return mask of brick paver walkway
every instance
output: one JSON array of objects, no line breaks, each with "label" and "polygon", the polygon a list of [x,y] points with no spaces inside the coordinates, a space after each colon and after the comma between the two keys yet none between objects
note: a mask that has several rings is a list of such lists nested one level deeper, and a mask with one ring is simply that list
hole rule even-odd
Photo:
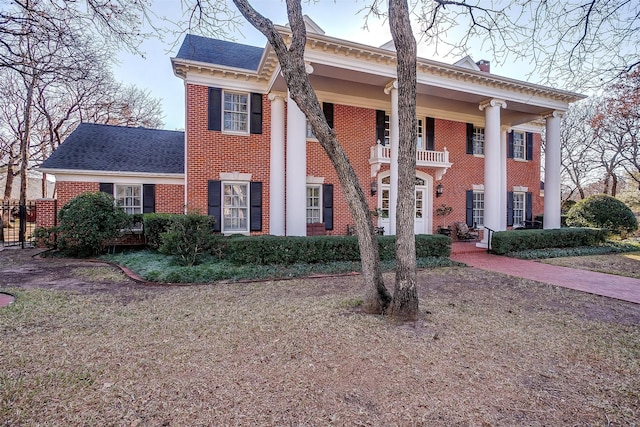
[{"label": "brick paver walkway", "polygon": [[545,264],[536,261],[522,260],[489,254],[484,250],[479,249],[468,243],[454,243],[451,259],[481,269],[533,280],[572,289],[640,304],[640,279],[636,279],[620,276]]}]

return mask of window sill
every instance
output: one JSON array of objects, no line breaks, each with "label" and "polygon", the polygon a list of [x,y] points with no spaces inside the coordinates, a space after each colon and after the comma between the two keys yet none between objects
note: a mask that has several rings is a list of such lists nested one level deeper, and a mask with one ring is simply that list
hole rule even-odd
[{"label": "window sill", "polygon": [[251,134],[247,131],[233,131],[223,130],[220,132],[224,135],[243,136],[248,136]]},{"label": "window sill", "polygon": [[524,159],[520,158],[513,158],[513,160],[517,162],[521,162],[525,163],[529,161],[529,160]]},{"label": "window sill", "polygon": [[473,156],[479,158],[483,158],[486,156],[483,154],[475,154],[474,152]]}]

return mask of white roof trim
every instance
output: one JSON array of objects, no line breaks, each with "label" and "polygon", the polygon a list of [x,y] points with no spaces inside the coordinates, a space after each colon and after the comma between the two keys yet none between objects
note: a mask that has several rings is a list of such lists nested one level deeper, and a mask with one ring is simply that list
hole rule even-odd
[{"label": "white roof trim", "polygon": [[480,71],[480,69],[478,66],[468,54],[467,56],[455,62],[453,65],[458,66],[463,68],[467,68],[476,71]]}]

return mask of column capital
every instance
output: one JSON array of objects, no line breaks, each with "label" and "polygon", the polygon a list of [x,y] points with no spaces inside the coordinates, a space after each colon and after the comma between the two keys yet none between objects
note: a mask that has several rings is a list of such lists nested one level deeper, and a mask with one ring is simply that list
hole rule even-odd
[{"label": "column capital", "polygon": [[546,120],[546,119],[553,118],[562,118],[566,112],[567,111],[558,110],[554,110],[543,114],[541,117]]},{"label": "column capital", "polygon": [[384,90],[385,94],[389,95],[390,94],[392,90],[397,90],[398,88],[398,84],[397,80],[394,79],[385,86]]},{"label": "column capital", "polygon": [[273,102],[274,101],[278,99],[285,101],[286,101],[287,96],[286,93],[278,92],[270,92],[268,95],[268,99]]},{"label": "column capital", "polygon": [[312,74],[314,71],[314,69],[311,63],[305,61],[305,70],[307,74]]},{"label": "column capital", "polygon": [[479,104],[479,110],[482,111],[487,107],[492,106],[490,107],[495,107],[497,106],[502,108],[506,108],[507,104],[505,100],[497,99],[494,99],[496,98],[484,101]]}]

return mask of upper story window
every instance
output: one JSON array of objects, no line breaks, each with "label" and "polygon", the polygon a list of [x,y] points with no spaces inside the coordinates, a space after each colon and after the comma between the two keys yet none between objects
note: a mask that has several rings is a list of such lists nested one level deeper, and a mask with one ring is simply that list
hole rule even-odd
[{"label": "upper story window", "polygon": [[142,185],[123,185],[117,184],[115,187],[115,198],[117,205],[122,208],[128,214],[141,214],[143,210],[142,207]]},{"label": "upper story window", "polygon": [[247,133],[249,132],[249,108],[248,93],[224,92],[224,102],[223,115],[224,131]]},{"label": "upper story window", "polygon": [[526,160],[526,149],[525,134],[522,132],[513,132],[513,158],[516,159]]},{"label": "upper story window", "polygon": [[473,149],[473,155],[484,155],[484,143],[485,129],[481,127],[475,127],[474,125],[473,132],[473,137],[472,141]]},{"label": "upper story window", "polygon": [[424,139],[424,131],[423,120],[421,119],[417,119],[416,122],[416,133],[417,137],[416,146],[417,150],[425,150]]},{"label": "upper story window", "polygon": [[[416,147],[418,151],[433,150],[433,119],[427,118],[426,121],[421,118],[416,118]],[[384,145],[390,145],[390,116],[385,114],[384,131]]]}]

